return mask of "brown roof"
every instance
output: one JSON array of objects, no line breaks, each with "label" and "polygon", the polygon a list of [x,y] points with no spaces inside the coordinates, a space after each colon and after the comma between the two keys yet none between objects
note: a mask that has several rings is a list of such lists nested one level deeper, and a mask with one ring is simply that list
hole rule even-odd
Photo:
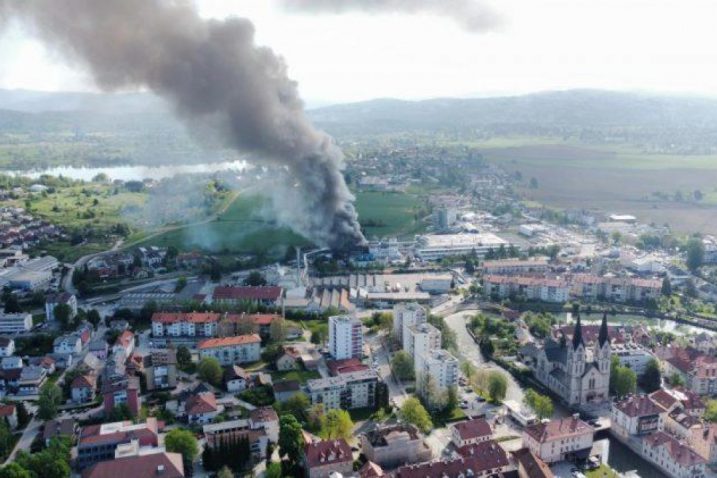
[{"label": "brown roof", "polygon": [[115,343],[122,346],[122,347],[127,348],[129,345],[134,339],[134,335],[131,331],[127,330],[125,330],[118,336]]},{"label": "brown roof", "polygon": [[492,431],[488,422],[482,418],[478,418],[456,423],[454,426],[462,440],[468,440],[492,435]]},{"label": "brown roof", "polygon": [[683,467],[690,467],[696,465],[704,464],[705,460],[693,450],[686,445],[681,443],[677,440],[664,432],[658,431],[646,436],[644,439],[649,446],[653,448],[660,446],[665,446],[671,458]]},{"label": "brown roof", "polygon": [[351,358],[347,359],[327,361],[327,365],[329,372],[332,376],[336,376],[341,374],[364,370],[368,369],[369,367],[356,358]]},{"label": "brown roof", "polygon": [[274,408],[270,407],[260,407],[250,411],[250,417],[253,422],[268,422],[273,421],[278,423],[279,419],[277,414]]},{"label": "brown roof", "polygon": [[667,410],[677,403],[679,401],[675,397],[664,389],[662,388],[650,394],[649,396],[651,400]]},{"label": "brown roof", "polygon": [[614,404],[615,408],[616,408],[629,417],[638,417],[654,415],[664,413],[666,409],[654,402],[649,396],[643,395],[634,395],[626,398]]},{"label": "brown roof", "polygon": [[210,323],[219,321],[220,313],[204,312],[178,313],[168,312],[155,312],[152,317],[151,321],[165,324],[169,324],[178,322],[197,323]]},{"label": "brown roof", "polygon": [[465,447],[465,454],[458,458],[428,462],[412,465],[404,466],[395,471],[394,478],[456,478],[460,476],[466,476],[465,472],[470,469],[476,475],[486,470],[508,466],[508,461],[505,452],[500,446],[491,440],[469,447]]},{"label": "brown roof", "polygon": [[530,478],[552,478],[555,476],[545,462],[544,462],[527,448],[522,448],[512,453],[518,463],[520,463]]},{"label": "brown roof", "polygon": [[185,478],[184,469],[181,455],[177,453],[172,453],[165,452],[145,455],[122,458],[101,462],[92,466],[83,472],[82,478],[115,478],[121,476],[125,476],[135,478],[155,478],[160,475],[163,478]]},{"label": "brown roof", "polygon": [[197,347],[201,349],[213,348],[217,347],[232,346],[255,343],[260,343],[261,340],[258,334],[249,334],[247,335],[243,335],[230,337],[207,339],[199,343]]},{"label": "brown roof", "polygon": [[0,404],[0,417],[5,417],[12,416],[15,412],[16,408],[14,404]]},{"label": "brown roof", "polygon": [[312,468],[325,465],[338,463],[353,462],[353,457],[351,448],[345,440],[342,439],[330,440],[316,442],[304,445],[304,451],[305,461],[308,468]]},{"label": "brown roof", "polygon": [[553,440],[557,438],[586,433],[593,433],[593,429],[586,423],[578,418],[572,417],[560,419],[554,419],[546,423],[540,423],[529,426],[525,428],[524,432],[539,442],[543,442]]},{"label": "brown roof", "polygon": [[54,437],[62,435],[71,436],[75,434],[75,421],[71,418],[58,418],[60,419],[51,420],[44,423],[43,438],[47,440]]},{"label": "brown roof", "polygon": [[187,415],[195,415],[214,412],[217,411],[217,403],[215,395],[211,392],[204,392],[197,395],[193,395],[186,400],[185,411]]},{"label": "brown roof", "polygon": [[377,464],[369,460],[359,469],[359,478],[380,478],[384,476],[383,469]]},{"label": "brown roof", "polygon": [[71,385],[71,388],[87,388],[94,389],[96,386],[97,379],[95,375],[91,374],[84,375],[76,376]]},{"label": "brown roof", "polygon": [[281,296],[282,288],[275,286],[219,286],[213,290],[213,300],[277,300]]}]

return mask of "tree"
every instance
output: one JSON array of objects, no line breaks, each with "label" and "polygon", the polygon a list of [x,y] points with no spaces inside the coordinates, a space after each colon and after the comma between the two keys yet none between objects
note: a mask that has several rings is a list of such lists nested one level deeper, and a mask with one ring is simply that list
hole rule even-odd
[{"label": "tree", "polygon": [[648,361],[644,372],[640,380],[640,385],[647,393],[651,393],[661,388],[661,373],[659,365],[656,359],[653,358]]},{"label": "tree", "polygon": [[542,395],[532,389],[528,389],[525,394],[524,403],[534,411],[539,419],[551,418],[554,410],[553,403],[549,396]]},{"label": "tree", "polygon": [[711,399],[706,402],[705,412],[703,416],[704,419],[710,422],[717,422],[717,400]]},{"label": "tree", "polygon": [[459,403],[458,400],[458,395],[457,390],[455,386],[448,387],[446,404],[443,412],[449,413],[456,409]]},{"label": "tree", "polygon": [[391,368],[394,374],[401,380],[410,380],[414,378],[414,363],[410,354],[406,350],[401,350],[395,354],[391,362]]},{"label": "tree", "polygon": [[506,396],[508,383],[506,377],[501,372],[495,371],[491,371],[488,376],[487,383],[487,392],[491,401],[495,403],[501,403]]},{"label": "tree", "polygon": [[200,362],[198,366],[198,375],[200,379],[218,387],[222,383],[223,371],[221,366],[218,360],[212,357],[205,357]]},{"label": "tree", "polygon": [[99,312],[95,309],[91,309],[87,311],[86,317],[87,319],[93,326],[96,329],[101,321],[102,320]]},{"label": "tree", "polygon": [[679,374],[675,372],[670,376],[670,380],[669,380],[672,385],[676,387],[680,386],[684,386],[685,383],[683,377]]},{"label": "tree", "polygon": [[266,286],[267,282],[263,275],[257,271],[252,271],[243,282],[245,286]]},{"label": "tree", "polygon": [[629,367],[617,366],[611,372],[611,382],[614,387],[613,392],[619,399],[635,392],[637,383],[637,378],[635,372],[630,369]]},{"label": "tree", "polygon": [[668,297],[672,295],[672,288],[671,283],[668,277],[665,277],[662,282],[661,293],[663,296],[667,296]]},{"label": "tree", "polygon": [[699,295],[698,294],[697,288],[693,279],[691,278],[690,278],[685,281],[685,291],[684,291],[686,296],[691,298],[695,298]]},{"label": "tree", "polygon": [[43,420],[49,420],[54,419],[58,411],[58,406],[61,402],[62,398],[62,391],[55,383],[48,382],[41,387],[38,403],[38,409],[37,416]]},{"label": "tree", "polygon": [[186,287],[187,283],[187,278],[184,276],[182,276],[177,279],[177,281],[175,285],[175,292],[180,292]]},{"label": "tree", "polygon": [[25,405],[22,401],[16,402],[16,406],[18,425],[20,428],[24,428],[26,424],[28,424],[30,420],[30,416]]},{"label": "tree", "polygon": [[470,381],[470,380],[473,376],[475,374],[476,370],[475,366],[471,363],[467,361],[465,361],[461,363],[461,371],[466,378],[466,379]]},{"label": "tree", "polygon": [[694,237],[688,241],[687,246],[687,251],[686,264],[690,270],[695,271],[702,265],[704,260],[705,250],[703,241],[700,238]]},{"label": "tree", "polygon": [[191,353],[187,347],[181,344],[176,351],[176,357],[178,366],[181,370],[185,370],[191,366]]},{"label": "tree", "polygon": [[9,288],[4,288],[2,298],[4,306],[4,311],[7,313],[19,313],[23,311],[16,296]]},{"label": "tree", "polygon": [[217,475],[217,478],[234,478],[234,473],[227,466],[223,466]]},{"label": "tree", "polygon": [[430,416],[418,399],[414,397],[411,397],[405,400],[399,412],[399,416],[405,421],[414,425],[422,431],[422,432],[427,433],[433,428],[433,424],[431,420]]},{"label": "tree", "polygon": [[0,478],[32,478],[31,473],[17,463],[12,462],[0,469]]},{"label": "tree", "polygon": [[280,417],[280,425],[278,445],[279,445],[279,452],[281,457],[287,456],[291,464],[296,464],[303,452],[304,442],[301,425],[294,416],[285,414]]},{"label": "tree", "polygon": [[72,309],[68,304],[64,303],[59,303],[54,307],[53,311],[55,319],[60,323],[62,329],[67,330],[71,328],[73,324],[70,323],[72,313]]},{"label": "tree", "polygon": [[185,465],[189,468],[199,454],[199,448],[197,440],[190,430],[172,429],[165,435],[165,447],[167,451],[181,454]]},{"label": "tree", "polygon": [[331,409],[323,417],[320,435],[323,439],[329,440],[342,438],[346,440],[352,436],[354,424],[348,412],[340,409]]},{"label": "tree", "polygon": [[282,478],[282,471],[281,464],[276,462],[272,462],[267,465],[264,476],[266,478]]},{"label": "tree", "polygon": [[301,418],[305,417],[308,410],[311,404],[309,397],[304,392],[299,392],[287,399],[281,406],[281,413],[286,413]]},{"label": "tree", "polygon": [[277,343],[281,343],[285,341],[288,333],[288,326],[284,318],[278,317],[271,321],[270,328],[270,337],[273,342]]}]

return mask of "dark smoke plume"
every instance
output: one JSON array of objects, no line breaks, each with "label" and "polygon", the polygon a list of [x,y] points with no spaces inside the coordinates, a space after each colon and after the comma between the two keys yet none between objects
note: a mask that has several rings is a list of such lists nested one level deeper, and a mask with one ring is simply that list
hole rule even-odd
[{"label": "dark smoke plume", "polygon": [[170,102],[196,135],[216,135],[228,145],[239,150],[256,153],[264,164],[277,166],[280,171],[271,191],[278,219],[319,245],[335,248],[347,248],[364,242],[353,203],[354,198],[346,186],[342,173],[343,155],[328,135],[315,129],[307,119],[295,82],[289,79],[285,62],[270,49],[255,45],[253,24],[246,19],[232,18],[222,21],[202,19],[188,2],[179,0],[0,0],[0,15],[17,18],[32,27],[36,35],[68,57],[87,67],[98,85],[108,91],[131,88],[147,88]]},{"label": "dark smoke plume", "polygon": [[370,13],[433,13],[450,18],[466,30],[470,32],[479,32],[489,30],[496,27],[500,22],[499,16],[488,7],[484,5],[478,0],[279,0],[286,9],[293,11],[341,13],[351,11],[360,11]]}]

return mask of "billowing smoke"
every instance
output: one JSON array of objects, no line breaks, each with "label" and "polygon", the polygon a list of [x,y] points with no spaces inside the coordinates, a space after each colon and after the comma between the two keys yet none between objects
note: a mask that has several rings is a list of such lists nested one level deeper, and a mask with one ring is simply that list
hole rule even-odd
[{"label": "billowing smoke", "polygon": [[370,13],[430,13],[444,16],[450,18],[466,30],[472,32],[479,32],[489,30],[497,26],[500,22],[499,16],[479,0],[279,0],[287,10],[294,11],[341,13],[351,11],[360,11]]},{"label": "billowing smoke", "polygon": [[255,45],[253,24],[246,19],[232,18],[222,21],[201,19],[190,3],[179,0],[0,0],[0,15],[18,18],[32,28],[36,35],[65,56],[88,68],[96,83],[105,90],[145,88],[168,100],[197,136],[209,136],[239,150],[251,152],[265,164],[279,171],[270,191],[278,218],[297,232],[322,246],[347,248],[364,242],[353,203],[354,198],[346,186],[342,173],[344,156],[328,135],[315,129],[307,119],[295,82],[289,79],[285,62],[270,49]]}]

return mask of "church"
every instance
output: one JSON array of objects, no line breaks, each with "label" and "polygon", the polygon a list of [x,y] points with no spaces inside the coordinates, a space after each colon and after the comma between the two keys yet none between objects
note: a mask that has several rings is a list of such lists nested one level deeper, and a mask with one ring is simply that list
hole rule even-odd
[{"label": "church", "polygon": [[607,322],[607,315],[603,316],[598,336],[592,347],[587,347],[583,339],[580,315],[578,313],[572,340],[567,340],[563,335],[558,341],[550,337],[546,339],[542,347],[531,344],[522,348],[520,354],[531,368],[536,379],[561,398],[564,403],[571,407],[582,408],[601,405],[609,401],[609,390],[611,351]]}]

